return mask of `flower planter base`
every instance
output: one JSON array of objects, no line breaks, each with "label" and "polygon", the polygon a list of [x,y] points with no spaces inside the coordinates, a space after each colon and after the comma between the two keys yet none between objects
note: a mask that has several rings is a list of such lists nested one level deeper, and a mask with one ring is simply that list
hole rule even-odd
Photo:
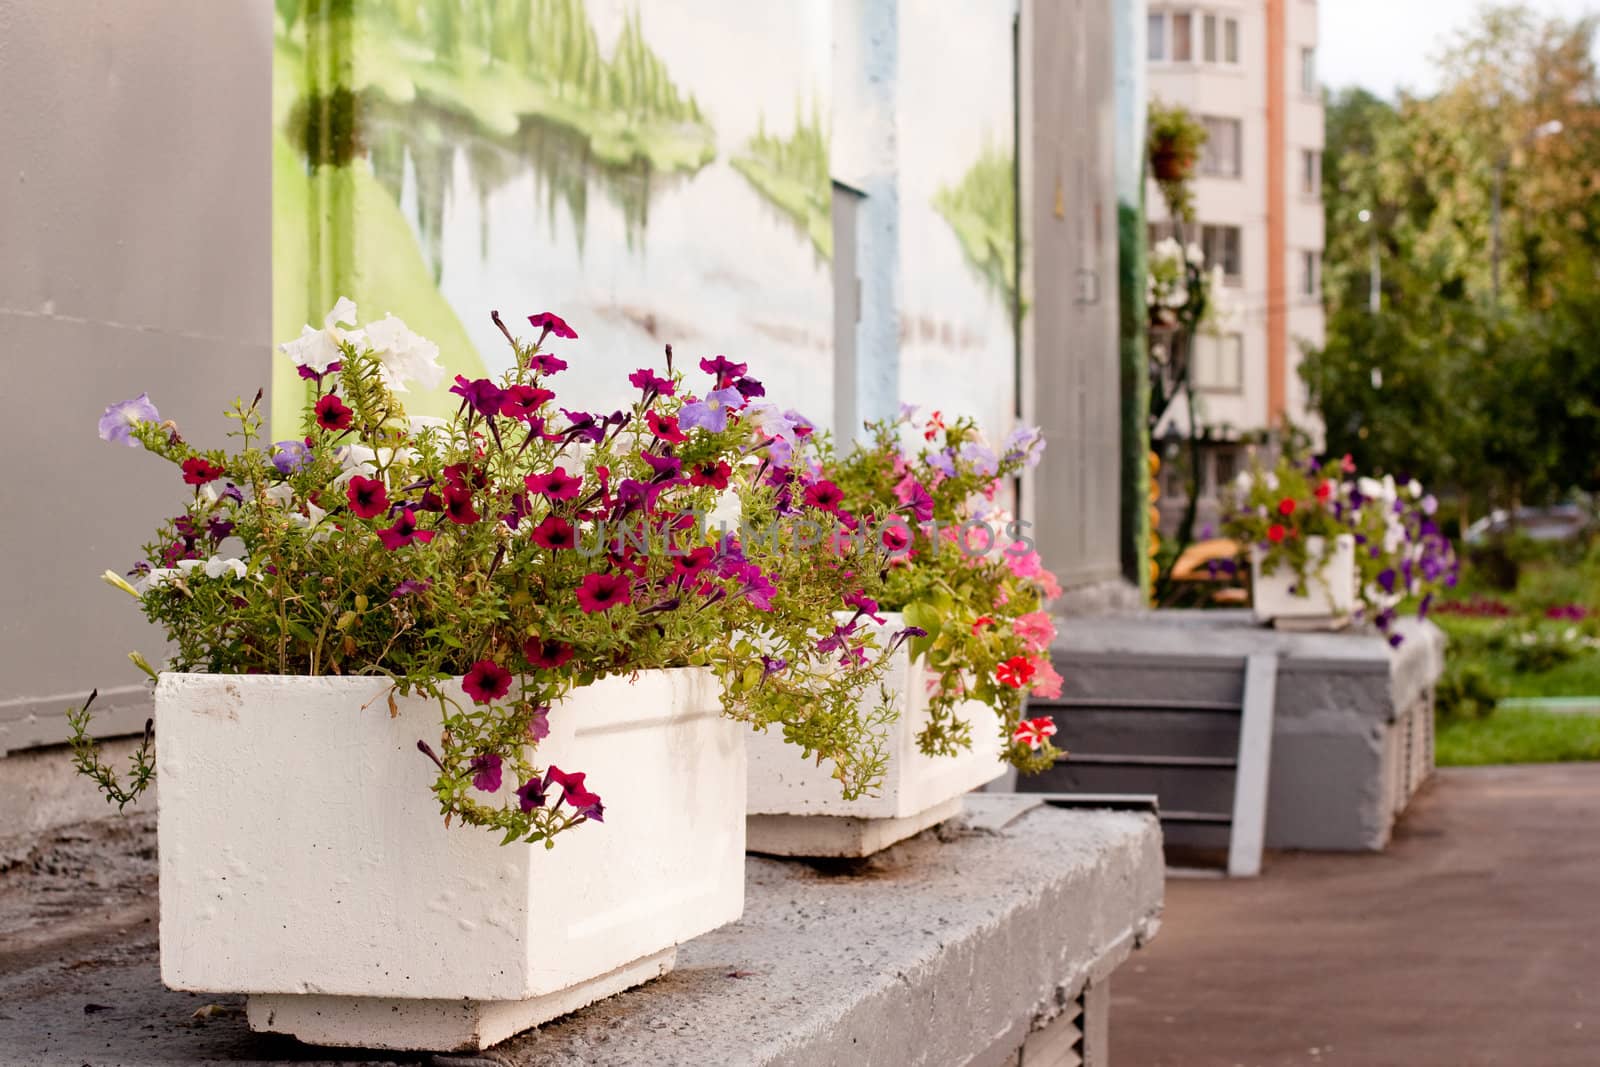
[{"label": "flower planter base", "polygon": [[516,1034],[666,974],[674,968],[677,952],[675,946],[556,993],[519,1001],[452,1000],[281,994],[250,996],[247,1005],[247,1020],[252,1031],[285,1034],[312,1045],[394,1050],[481,1051]]},{"label": "flower planter base", "polygon": [[747,817],[746,846],[749,852],[791,857],[857,858],[868,856],[960,814],[962,807],[961,797],[956,797],[909,816],[896,818],[868,818],[821,815],[754,815]]}]

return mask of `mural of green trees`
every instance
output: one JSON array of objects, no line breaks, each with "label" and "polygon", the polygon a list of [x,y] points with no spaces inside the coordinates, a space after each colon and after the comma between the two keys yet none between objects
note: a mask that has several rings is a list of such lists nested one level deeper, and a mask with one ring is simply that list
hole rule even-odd
[{"label": "mural of green trees", "polygon": [[818,253],[825,259],[832,259],[832,232],[831,215],[832,189],[829,167],[828,134],[819,106],[813,100],[809,115],[797,104],[793,131],[787,138],[768,132],[763,115],[757,132],[731,161],[731,166],[747,179],[756,190],[808,235]]},{"label": "mural of green trees", "polygon": [[956,185],[942,188],[933,197],[933,205],[955,232],[969,263],[991,286],[1004,301],[1008,310],[1016,306],[1017,274],[1015,159],[1011,151],[991,147],[985,150]]}]

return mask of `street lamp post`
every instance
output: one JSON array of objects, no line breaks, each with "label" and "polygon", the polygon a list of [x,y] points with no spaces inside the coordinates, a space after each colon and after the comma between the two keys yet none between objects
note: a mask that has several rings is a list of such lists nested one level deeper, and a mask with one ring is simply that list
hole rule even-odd
[{"label": "street lamp post", "polygon": [[[1505,177],[1511,161],[1511,154],[1508,150],[1495,162],[1491,217],[1491,278],[1493,302],[1497,307],[1500,301],[1502,244],[1502,207]],[[1531,145],[1542,138],[1559,134],[1564,130],[1564,124],[1559,120],[1549,120],[1531,131],[1521,140],[1521,146]]]}]

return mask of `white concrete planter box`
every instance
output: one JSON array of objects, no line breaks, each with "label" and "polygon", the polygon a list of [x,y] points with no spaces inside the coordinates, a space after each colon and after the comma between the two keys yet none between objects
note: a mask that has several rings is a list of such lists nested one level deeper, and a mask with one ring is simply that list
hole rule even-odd
[{"label": "white concrete planter box", "polygon": [[[910,658],[907,645],[899,647],[885,683],[902,712],[888,730],[886,775],[876,794],[844,801],[829,762],[820,766],[783,741],[780,728],[749,734],[748,849],[772,855],[819,857],[857,857],[869,855],[958,814],[962,795],[1001,776],[1006,771],[995,713],[981,702],[968,701],[957,713],[972,724],[973,748],[954,757],[929,757],[919,752],[916,737],[927,721],[926,670]],[[905,627],[898,613],[883,613],[883,639]],[[875,687],[862,695],[863,703],[874,704],[882,699]]]},{"label": "white concrete planter box", "polygon": [[1308,537],[1306,543],[1311,564],[1304,589],[1299,589],[1300,581],[1293,569],[1284,563],[1269,575],[1263,572],[1263,551],[1257,546],[1251,550],[1253,612],[1258,623],[1271,622],[1288,629],[1338,629],[1348,624],[1355,604],[1357,583],[1354,538],[1347,534],[1334,537],[1331,548],[1322,536]]},{"label": "white concrete planter box", "polygon": [[[162,978],[172,989],[249,994],[249,1025],[318,1044],[440,1050],[474,1050],[671,970],[678,944],[740,917],[744,906],[745,728],[722,717],[715,680],[705,671],[684,669],[607,679],[577,691],[551,712],[539,763],[588,772],[588,785],[605,799],[605,821],[562,834],[554,847],[499,844],[500,835],[472,827],[445,828],[430,786],[436,769],[415,747],[418,739],[439,742],[439,707],[423,698],[400,699],[398,717],[388,714],[386,679],[165,674],[156,689]],[[496,796],[512,797],[509,775]]]}]

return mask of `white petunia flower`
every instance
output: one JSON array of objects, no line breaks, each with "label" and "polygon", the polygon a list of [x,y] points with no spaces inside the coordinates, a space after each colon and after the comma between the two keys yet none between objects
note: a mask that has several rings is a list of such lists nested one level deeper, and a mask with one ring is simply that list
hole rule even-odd
[{"label": "white petunia flower", "polygon": [[348,341],[360,347],[364,340],[362,331],[340,329],[340,323],[354,327],[356,320],[356,305],[346,297],[340,297],[325,318],[323,328],[319,330],[309,325],[303,326],[301,335],[296,339],[280,344],[279,349],[298,366],[304,366],[318,375],[327,373],[329,366],[342,358],[341,343]]},{"label": "white petunia flower", "polygon": [[446,372],[438,361],[439,349],[436,344],[410,330],[402,320],[390,313],[384,319],[369,323],[365,329],[366,343],[378,358],[386,385],[394,392],[407,392],[407,382],[416,382],[426,389],[437,386]]},{"label": "white petunia flower", "polygon": [[204,563],[204,570],[207,577],[215,579],[220,578],[227,573],[232,573],[235,578],[242,579],[246,576],[246,567],[243,561],[237,558],[225,558],[215,555]]}]

